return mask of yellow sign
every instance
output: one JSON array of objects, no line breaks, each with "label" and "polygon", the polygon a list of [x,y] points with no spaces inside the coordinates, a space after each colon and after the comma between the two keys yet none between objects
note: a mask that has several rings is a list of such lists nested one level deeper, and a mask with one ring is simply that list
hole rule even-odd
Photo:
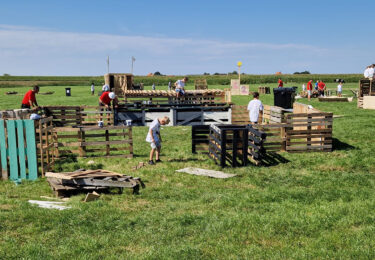
[{"label": "yellow sign", "polygon": [[242,62],[240,60],[237,64],[238,67],[241,67],[242,66]]}]

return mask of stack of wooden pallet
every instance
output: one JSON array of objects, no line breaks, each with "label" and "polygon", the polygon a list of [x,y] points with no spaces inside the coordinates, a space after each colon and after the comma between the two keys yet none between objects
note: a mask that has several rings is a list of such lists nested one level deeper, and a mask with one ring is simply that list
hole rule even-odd
[{"label": "stack of wooden pallet", "polygon": [[122,192],[123,188],[129,188],[133,189],[133,193],[138,193],[140,187],[144,188],[145,187],[143,183],[140,178],[135,178],[121,174],[105,170],[100,169],[96,170],[87,170],[81,169],[74,172],[65,172],[61,173],[47,172],[46,174],[47,180],[49,183],[56,196],[61,197],[69,196],[76,193],[92,191],[99,191],[104,192],[109,191],[110,188],[118,188],[120,193]]},{"label": "stack of wooden pallet", "polygon": [[[151,97],[149,96],[156,97],[174,97],[178,94],[174,91],[154,90],[125,90],[124,93],[126,97]],[[222,95],[225,93],[223,90],[215,89],[207,89],[203,90],[187,90],[185,91],[185,95]]]}]

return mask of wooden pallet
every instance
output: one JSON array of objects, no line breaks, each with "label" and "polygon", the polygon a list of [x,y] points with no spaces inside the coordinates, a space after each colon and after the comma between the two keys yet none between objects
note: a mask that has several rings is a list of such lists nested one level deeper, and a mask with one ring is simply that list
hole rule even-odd
[{"label": "wooden pallet", "polygon": [[287,116],[287,122],[290,126],[286,127],[286,151],[291,152],[316,151],[332,151],[332,137],[333,113],[301,113],[299,114],[291,114]]},{"label": "wooden pallet", "polygon": [[42,109],[45,116],[48,117],[52,116],[54,126],[61,127],[68,126],[81,125],[82,123],[82,118],[81,114],[82,108],[79,106],[43,106]]},{"label": "wooden pallet", "polygon": [[37,144],[37,150],[41,172],[41,176],[44,177],[46,171],[51,171],[53,167],[55,162],[56,150],[54,143],[53,130],[54,130],[53,123],[53,117],[48,117],[35,121],[35,129]]},{"label": "wooden pallet", "polygon": [[200,152],[204,152],[208,153],[209,136],[210,130],[210,126],[208,125],[193,125],[192,128],[192,153],[196,153],[198,151]]},{"label": "wooden pallet", "polygon": [[60,197],[63,196],[67,196],[78,193],[82,192],[93,191],[93,190],[101,192],[107,191],[112,188],[118,188],[121,193],[123,188],[129,188],[133,190],[133,193],[138,193],[140,187],[144,188],[145,186],[140,178],[135,178],[121,174],[105,170],[100,169],[96,170],[86,170],[82,169],[74,172],[65,172],[61,173],[47,172],[46,174],[47,180],[49,183],[56,196]]},{"label": "wooden pallet", "polygon": [[208,87],[206,79],[196,79],[195,82],[195,90],[204,90],[208,89]]},{"label": "wooden pallet", "polygon": [[[110,126],[100,127],[96,126],[90,127],[75,127],[77,128],[70,127],[54,128],[54,139],[58,157],[65,156],[71,154],[75,154],[81,157],[90,156],[97,156],[118,157],[133,158],[133,149],[132,128],[127,126],[121,126]],[[122,153],[115,153],[120,152]]]}]

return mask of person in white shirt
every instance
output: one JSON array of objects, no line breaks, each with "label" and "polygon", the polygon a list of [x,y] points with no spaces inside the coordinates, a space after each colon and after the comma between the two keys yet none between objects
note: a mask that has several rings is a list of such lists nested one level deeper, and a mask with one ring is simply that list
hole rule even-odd
[{"label": "person in white shirt", "polygon": [[338,97],[341,97],[342,95],[342,83],[341,81],[337,87],[337,93]]},{"label": "person in white shirt", "polygon": [[305,84],[303,84],[302,87],[302,91],[305,92],[306,88]]},{"label": "person in white shirt", "polygon": [[373,64],[369,66],[368,71],[368,77],[369,79],[373,79],[374,78],[374,74],[375,70],[374,72],[375,64]]},{"label": "person in white shirt", "polygon": [[185,90],[184,89],[185,85],[188,80],[188,77],[185,77],[181,80],[177,80],[174,84],[176,88],[175,90],[177,94],[177,97],[179,97],[185,94]]},{"label": "person in white shirt", "polygon": [[156,162],[161,162],[160,158],[161,146],[162,138],[161,140],[160,130],[160,126],[169,124],[170,120],[167,116],[162,118],[157,118],[153,120],[149,127],[149,130],[146,139],[146,141],[150,143],[151,149],[148,163],[151,165],[154,165],[153,157],[156,150]]},{"label": "person in white shirt", "polygon": [[258,122],[259,115],[260,111],[263,111],[263,107],[262,103],[259,99],[259,94],[258,92],[254,92],[253,95],[253,100],[250,101],[248,105],[247,109],[249,112],[249,116],[251,124],[257,124]]},{"label": "person in white shirt", "polygon": [[95,86],[93,82],[91,85],[91,95],[94,95],[95,90]]}]

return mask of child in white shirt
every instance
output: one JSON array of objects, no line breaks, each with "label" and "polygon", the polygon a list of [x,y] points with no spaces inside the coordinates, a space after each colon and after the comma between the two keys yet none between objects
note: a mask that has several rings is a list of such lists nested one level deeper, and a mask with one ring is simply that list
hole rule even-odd
[{"label": "child in white shirt", "polygon": [[337,91],[338,97],[341,97],[342,95],[342,83],[341,81],[337,87]]},{"label": "child in white shirt", "polygon": [[160,158],[161,146],[162,138],[161,140],[160,130],[160,126],[169,124],[170,120],[167,116],[162,118],[156,118],[156,119],[152,121],[151,125],[149,126],[149,130],[146,139],[146,141],[150,143],[151,147],[150,155],[148,164],[149,163],[150,165],[154,165],[153,157],[156,150],[156,162],[161,162]]},{"label": "child in white shirt", "polygon": [[257,124],[258,122],[259,115],[260,111],[263,111],[263,107],[262,103],[259,99],[259,94],[258,92],[254,92],[253,95],[253,100],[250,101],[248,105],[247,109],[249,112],[249,116],[251,124]]}]

